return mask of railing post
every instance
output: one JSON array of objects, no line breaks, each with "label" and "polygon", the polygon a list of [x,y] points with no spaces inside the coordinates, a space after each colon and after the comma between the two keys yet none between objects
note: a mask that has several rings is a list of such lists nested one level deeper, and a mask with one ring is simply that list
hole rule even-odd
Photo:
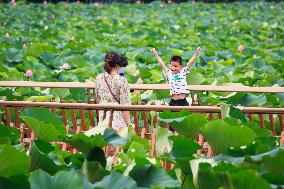
[{"label": "railing post", "polygon": [[[146,111],[142,111],[142,114],[144,122],[144,126],[146,130],[146,133],[150,132],[149,131],[149,125],[148,121],[147,112]],[[144,105],[144,103],[141,103],[141,105]]]},{"label": "railing post", "polygon": [[[275,126],[274,123],[273,114],[269,114],[270,127],[272,132],[272,135],[275,136],[276,134]],[[270,106],[269,106],[270,108],[272,107]]]},{"label": "railing post", "polygon": [[260,128],[263,128],[261,129],[265,128],[264,121],[263,114],[258,114],[260,123]]},{"label": "railing post", "polygon": [[284,131],[284,125],[283,121],[282,116],[281,114],[278,114],[279,122],[280,126],[280,130],[283,131]]},{"label": "railing post", "polygon": [[[78,125],[77,124],[76,114],[76,110],[75,109],[71,109],[71,118],[73,126],[73,130],[75,131]],[[73,103],[73,101],[71,100],[68,102]]]},{"label": "railing post", "polygon": [[[16,128],[20,128],[20,124],[19,111],[18,107],[13,107],[14,111],[15,125]],[[15,98],[14,101],[16,100]]]},{"label": "railing post", "polygon": [[11,120],[10,115],[10,111],[8,106],[4,106],[5,115],[6,123],[7,126],[11,126]]},{"label": "railing post", "polygon": [[[141,132],[140,131],[139,122],[138,115],[137,111],[133,111],[134,122],[135,126],[135,131],[137,135]],[[131,103],[134,105],[135,105],[135,103]]]},{"label": "railing post", "polygon": [[[83,109],[78,110],[80,111],[80,115],[81,125],[82,131],[85,131],[86,129],[86,124],[85,120],[84,111]],[[79,99],[78,103],[82,103],[81,99],[80,101]]]}]

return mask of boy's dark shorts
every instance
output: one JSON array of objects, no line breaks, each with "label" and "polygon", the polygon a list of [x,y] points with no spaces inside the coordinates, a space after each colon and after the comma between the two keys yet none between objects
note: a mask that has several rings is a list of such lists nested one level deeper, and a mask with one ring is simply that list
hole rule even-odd
[{"label": "boy's dark shorts", "polygon": [[[169,101],[169,106],[189,106],[189,104],[185,98],[183,99],[175,100],[171,98],[170,103]],[[176,131],[171,127],[169,125],[169,130],[172,131]]]},{"label": "boy's dark shorts", "polygon": [[171,98],[170,103],[169,101],[169,106],[189,106],[189,104],[185,98],[183,99],[175,100]]}]

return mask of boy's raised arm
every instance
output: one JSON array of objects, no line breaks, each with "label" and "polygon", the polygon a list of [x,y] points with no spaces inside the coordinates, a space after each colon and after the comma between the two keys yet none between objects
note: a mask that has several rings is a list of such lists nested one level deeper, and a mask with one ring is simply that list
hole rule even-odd
[{"label": "boy's raised arm", "polygon": [[187,68],[191,68],[189,67],[195,62],[199,55],[201,51],[201,49],[199,46],[196,50],[195,54],[194,54],[187,64]]},{"label": "boy's raised arm", "polygon": [[152,48],[151,50],[154,55],[161,66],[164,73],[165,71],[166,73],[166,65],[165,64],[158,54],[155,48]]}]

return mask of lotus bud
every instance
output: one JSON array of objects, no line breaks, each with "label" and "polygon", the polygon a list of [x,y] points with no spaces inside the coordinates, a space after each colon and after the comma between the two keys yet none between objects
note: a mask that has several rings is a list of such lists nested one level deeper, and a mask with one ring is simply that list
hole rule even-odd
[{"label": "lotus bud", "polygon": [[33,76],[33,72],[30,68],[29,70],[27,70],[25,75],[27,76],[25,77],[32,77]]},{"label": "lotus bud", "polygon": [[244,46],[243,45],[239,45],[238,47],[238,51],[242,53],[244,49]]},{"label": "lotus bud", "polygon": [[62,67],[65,71],[66,70],[70,69],[70,65],[68,63],[64,63]]}]

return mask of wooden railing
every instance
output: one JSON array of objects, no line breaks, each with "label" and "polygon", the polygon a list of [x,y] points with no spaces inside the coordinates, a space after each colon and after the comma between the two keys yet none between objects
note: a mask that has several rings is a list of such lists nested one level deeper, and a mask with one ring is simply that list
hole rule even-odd
[{"label": "wooden railing", "polygon": [[[260,87],[238,86],[222,86],[202,85],[189,85],[189,89],[192,91],[197,91],[226,92],[246,92],[267,93],[284,93],[284,87]],[[71,82],[43,82],[21,81],[0,81],[0,87],[32,87],[53,88],[82,88],[91,89],[95,88],[93,83]],[[169,90],[169,86],[166,84],[129,84],[130,88],[130,89],[149,90]]]},{"label": "wooden railing", "polygon": [[[198,103],[199,106],[177,107],[171,106],[145,105],[114,105],[110,104],[106,105],[100,104],[93,104],[92,97],[94,94],[94,83],[68,82],[42,82],[20,81],[0,81],[0,87],[29,87],[52,88],[85,88],[88,96],[88,103],[82,103],[80,100],[79,103],[48,102],[7,101],[0,100],[0,106],[3,106],[5,115],[3,116],[4,120],[0,120],[0,122],[4,123],[9,126],[16,127],[20,129],[22,133],[22,143],[25,139],[33,139],[34,137],[30,130],[25,124],[20,122],[20,116],[19,112],[22,108],[35,107],[45,107],[50,109],[56,114],[60,113],[68,133],[71,127],[76,132],[87,130],[85,129],[93,127],[97,124],[96,116],[99,110],[118,111],[131,111],[134,118],[135,128],[136,133],[144,137],[152,138],[152,147],[155,142],[155,128],[158,122],[158,116],[156,115],[153,120],[153,129],[151,130],[147,112],[151,111],[160,112],[165,110],[178,111],[186,109],[192,112],[199,113],[208,114],[208,119],[222,119],[221,108],[217,106],[202,106]],[[284,108],[254,107],[240,107],[242,112],[247,115],[249,120],[258,119],[261,128],[265,128],[265,121],[268,121],[273,135],[276,135],[275,120],[278,119],[282,133],[283,135],[284,127],[283,118]],[[188,85],[191,91],[192,105],[196,105],[194,102],[194,94],[197,94],[197,98],[199,98],[199,92],[229,92],[262,93],[284,93],[284,87],[259,87],[237,86],[223,86],[201,85]],[[130,89],[147,90],[169,90],[169,86],[166,84],[130,84]],[[66,111],[70,111],[72,126],[68,125],[68,123]],[[11,120],[10,109],[12,109],[14,116],[14,120]],[[200,136],[199,141],[200,145],[204,143],[204,139]],[[139,117],[142,117],[143,125],[141,129],[140,124]],[[79,112],[79,117],[76,117],[76,112]],[[86,118],[84,112],[88,112]],[[208,155],[212,154],[209,149]],[[282,142],[283,144],[284,137],[282,137]],[[196,100],[200,103],[200,99]],[[27,133],[24,131],[30,131]]]},{"label": "wooden railing", "polygon": [[[284,93],[284,87],[260,87],[238,86],[223,86],[201,85],[189,85],[191,101],[191,105],[202,105],[200,94],[202,92],[230,92],[261,93]],[[29,87],[52,88],[82,88],[86,89],[87,101],[89,103],[94,103],[94,98],[95,94],[94,89],[94,83],[88,82],[89,83],[75,82],[43,82],[21,81],[0,81],[0,87]],[[131,90],[169,90],[169,84],[129,84]],[[196,98],[195,96],[196,93]]]},{"label": "wooden railing", "polygon": [[[75,103],[45,102],[10,101],[0,100],[0,104],[4,109],[4,120],[0,120],[5,125],[18,128],[21,130],[21,142],[30,141],[35,137],[26,124],[21,123],[20,114],[19,112],[24,108],[37,107],[44,107],[49,109],[58,115],[62,117],[62,121],[66,127],[69,133],[71,129],[75,132],[84,131],[95,126],[95,111],[101,110],[105,110],[113,112],[116,111],[131,111],[134,118],[135,128],[136,133],[142,137],[151,139],[152,146],[155,146],[156,136],[156,127],[159,120],[156,112],[153,122],[153,127],[150,126],[149,119],[147,112],[151,111],[160,112],[165,110],[178,111],[185,109],[189,110],[190,112],[208,114],[208,120],[218,119],[222,119],[221,111],[221,107],[213,106],[191,106],[185,107],[173,106],[151,105],[124,105],[102,104]],[[284,134],[284,125],[283,120],[284,108],[247,107],[240,107],[242,112],[247,115],[249,120],[258,118],[261,129],[265,127],[265,115],[268,115],[269,124],[273,135],[276,135],[275,122],[278,118],[282,135]],[[68,125],[67,111],[70,111],[71,115],[71,121],[72,125]],[[143,125],[141,128],[139,124],[138,114],[141,114],[143,121]],[[198,140],[199,144],[203,145],[205,141],[201,135]],[[208,156],[212,155],[210,147],[205,150]],[[14,112],[14,120],[11,120],[10,111]],[[155,150],[150,153],[155,156]],[[79,117],[76,116],[76,112],[79,112]],[[283,135],[281,140],[283,144],[284,135]],[[109,127],[112,127],[111,120]],[[66,150],[66,145],[62,148]]]}]

